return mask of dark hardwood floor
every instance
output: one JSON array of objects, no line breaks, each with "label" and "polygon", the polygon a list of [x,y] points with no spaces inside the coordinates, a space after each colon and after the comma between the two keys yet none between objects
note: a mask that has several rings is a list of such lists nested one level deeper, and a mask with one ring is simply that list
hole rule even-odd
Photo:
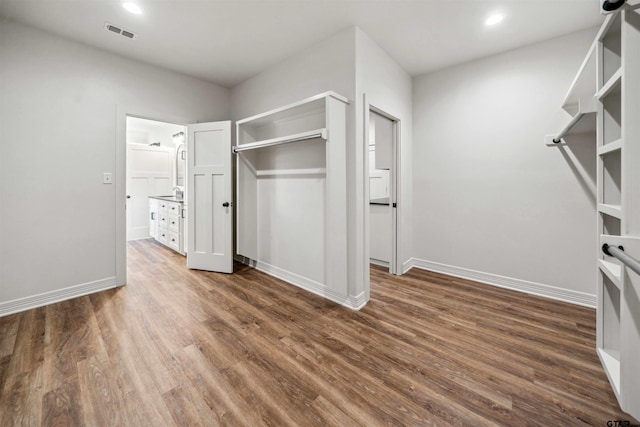
[{"label": "dark hardwood floor", "polygon": [[632,420],[620,411],[595,352],[595,314],[594,310],[418,270],[396,278],[376,267],[371,271],[371,302],[357,313],[239,264],[235,274],[228,275],[186,270],[185,258],[149,240],[129,244],[129,286],[0,318],[0,426],[107,426],[321,425],[344,426],[408,425],[606,426],[608,420]]}]

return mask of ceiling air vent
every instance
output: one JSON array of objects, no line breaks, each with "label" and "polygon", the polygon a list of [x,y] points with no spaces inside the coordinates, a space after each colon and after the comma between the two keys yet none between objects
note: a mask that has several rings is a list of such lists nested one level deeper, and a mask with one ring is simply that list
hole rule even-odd
[{"label": "ceiling air vent", "polygon": [[121,35],[130,39],[136,39],[137,35],[134,33],[123,29],[111,24],[107,22],[104,28],[108,31]]}]

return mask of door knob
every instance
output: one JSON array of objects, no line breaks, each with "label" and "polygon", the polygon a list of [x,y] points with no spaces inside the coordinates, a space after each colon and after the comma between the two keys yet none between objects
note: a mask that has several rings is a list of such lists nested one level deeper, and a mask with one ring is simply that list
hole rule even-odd
[{"label": "door knob", "polygon": [[229,207],[230,205],[230,203],[229,202],[225,202],[221,205],[224,207]]},{"label": "door knob", "polygon": [[129,195],[127,195],[126,198],[129,199],[132,197]]}]

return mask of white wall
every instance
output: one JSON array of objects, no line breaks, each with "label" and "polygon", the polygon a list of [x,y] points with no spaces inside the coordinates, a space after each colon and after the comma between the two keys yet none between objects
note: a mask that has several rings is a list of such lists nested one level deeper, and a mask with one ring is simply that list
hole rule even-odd
[{"label": "white wall", "polygon": [[[398,258],[400,263],[406,263],[412,256],[412,156],[412,135],[413,131],[412,114],[412,79],[396,62],[361,30],[356,28],[356,89],[358,102],[356,109],[356,133],[357,149],[356,174],[359,186],[366,187],[358,179],[367,175],[359,169],[361,164],[364,170],[364,157],[368,155],[368,142],[364,140],[365,110],[363,98],[366,94],[366,102],[392,115],[400,120],[401,148],[400,158],[401,164],[399,180],[400,180],[398,199],[398,219],[400,231],[398,239]],[[363,260],[367,265],[364,271],[368,275],[369,256],[363,256]],[[358,232],[363,233],[369,225],[364,222]],[[365,191],[364,198],[368,196]]]},{"label": "white wall", "polygon": [[355,52],[354,29],[350,28],[303,50],[299,53],[271,67],[231,89],[231,103],[232,119],[237,120],[270,110],[327,91],[334,91],[352,101],[355,93],[354,75],[355,71]]},{"label": "white wall", "polygon": [[98,288],[114,283],[116,252],[115,226],[116,222],[115,185],[102,185],[103,172],[116,172],[116,107],[136,106],[147,111],[158,111],[165,117],[183,117],[192,122],[229,119],[229,90],[196,79],[119,57],[12,22],[3,22],[0,27],[0,119],[3,125],[0,131],[1,152],[0,163],[1,201],[0,242],[0,314],[43,300],[34,296],[49,292],[43,299],[73,294],[73,290],[61,291],[68,287],[86,284]]},{"label": "white wall", "polygon": [[595,304],[596,217],[595,210],[595,143],[575,137],[566,149],[544,146],[543,136],[558,129],[560,104],[597,30],[591,29],[415,78],[414,85],[413,199],[414,205],[414,256],[419,266],[590,305]]}]

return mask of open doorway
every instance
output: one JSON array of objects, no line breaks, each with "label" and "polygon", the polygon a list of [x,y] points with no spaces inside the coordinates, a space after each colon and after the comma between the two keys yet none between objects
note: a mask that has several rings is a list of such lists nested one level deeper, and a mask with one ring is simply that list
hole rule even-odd
[{"label": "open doorway", "polygon": [[185,255],[186,219],[183,196],[185,189],[185,137],[186,127],[182,125],[135,117],[126,116],[126,242],[152,238],[181,254]]},{"label": "open doorway", "polygon": [[[128,206],[138,206],[138,226],[143,228],[148,221],[150,239],[155,228],[158,232],[158,242],[183,255],[188,255],[185,263],[188,268],[229,273],[233,271],[232,244],[232,210],[230,205],[232,193],[231,164],[231,121],[188,124],[197,121],[192,118],[166,116],[158,112],[138,107],[116,106],[116,148],[115,183],[116,284],[127,285],[127,251]],[[132,136],[132,143],[148,147],[167,146],[170,151],[170,165],[169,179],[155,187],[141,183],[131,183],[127,172],[133,157],[128,155],[128,130],[135,130],[134,126],[127,126],[133,118],[175,127],[169,129],[165,137],[170,139],[171,143],[161,143],[150,130],[147,138],[144,133]],[[166,197],[158,205],[157,215],[152,215],[152,201],[158,194]],[[139,192],[135,200],[131,191],[137,186],[150,192]],[[177,171],[185,171],[185,178],[177,177]],[[142,230],[137,237],[146,237]],[[184,167],[180,167],[180,162],[184,162]],[[155,225],[152,218],[157,218]]]},{"label": "open doorway", "polygon": [[399,120],[391,115],[369,104],[367,111],[368,119],[368,150],[369,226],[369,262],[389,269],[391,274],[399,274],[397,258],[397,247],[398,225],[397,220],[398,182]]}]

